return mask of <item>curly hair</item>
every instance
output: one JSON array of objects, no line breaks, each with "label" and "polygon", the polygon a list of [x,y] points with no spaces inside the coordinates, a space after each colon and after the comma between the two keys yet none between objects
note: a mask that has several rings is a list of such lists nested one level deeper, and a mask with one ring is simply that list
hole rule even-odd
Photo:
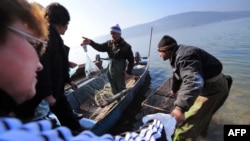
[{"label": "curly hair", "polygon": [[41,39],[47,39],[48,35],[48,23],[44,17],[44,12],[41,8],[37,3],[30,3],[25,0],[1,0],[0,5],[0,20],[1,18],[0,25],[0,42],[1,42],[5,41],[7,33],[6,25],[7,26],[19,20],[23,22],[25,26],[29,29],[34,36]]}]

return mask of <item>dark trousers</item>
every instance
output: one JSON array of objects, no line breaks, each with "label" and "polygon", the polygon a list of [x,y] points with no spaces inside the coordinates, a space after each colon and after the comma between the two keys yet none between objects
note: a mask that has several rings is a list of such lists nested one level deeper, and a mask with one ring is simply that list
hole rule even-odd
[{"label": "dark trousers", "polygon": [[109,65],[108,66],[108,73],[107,73],[109,81],[110,81],[112,92],[114,94],[116,94],[125,89],[126,89],[125,79],[125,75],[126,61],[124,60],[111,60]]},{"label": "dark trousers", "polygon": [[61,125],[66,126],[72,130],[78,130],[82,127],[81,126],[78,120],[74,117],[72,109],[68,101],[67,100],[66,96],[63,95],[63,96],[58,97],[54,106],[50,106],[51,111],[56,115],[59,120],[61,124]]}]

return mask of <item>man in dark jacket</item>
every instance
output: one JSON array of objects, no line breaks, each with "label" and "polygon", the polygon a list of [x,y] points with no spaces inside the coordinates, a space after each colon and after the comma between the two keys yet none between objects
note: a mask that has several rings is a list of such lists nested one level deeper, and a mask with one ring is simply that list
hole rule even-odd
[{"label": "man in dark jacket", "polygon": [[36,87],[37,93],[35,97],[31,100],[27,102],[20,106],[20,107],[17,111],[17,116],[22,119],[34,116],[34,112],[39,103],[44,99],[49,103],[50,109],[57,117],[62,125],[69,127],[72,131],[78,131],[82,129],[82,128],[77,119],[74,117],[72,109],[64,93],[64,87],[66,83],[70,84],[74,90],[78,86],[70,79],[69,74],[69,63],[68,59],[69,47],[65,46],[62,39],[60,35],[64,35],[68,27],[68,23],[70,19],[70,16],[66,8],[58,3],[52,3],[46,7],[45,19],[46,18],[50,24],[49,29],[49,36],[48,45],[46,51],[41,58],[41,62],[44,67],[42,71],[38,73],[38,82]]},{"label": "man in dark jacket", "polygon": [[205,133],[207,129],[211,119],[215,112],[221,107],[228,96],[229,92],[232,82],[232,78],[229,76],[223,75],[222,71],[223,69],[222,63],[216,58],[202,49],[192,46],[182,45],[178,45],[175,39],[167,35],[163,36],[158,45],[158,49],[160,56],[164,61],[169,59],[173,72],[173,76],[172,95],[176,95],[178,97],[174,103],[175,107],[172,111],[171,114],[176,118],[178,125],[174,135],[174,140],[196,140],[199,135]]},{"label": "man in dark jacket", "polygon": [[[134,58],[133,53],[131,47],[121,36],[121,29],[118,24],[116,25],[111,27],[111,29],[110,33],[112,37],[112,39],[105,42],[101,44],[99,44],[87,38],[83,37],[84,39],[82,45],[90,45],[95,49],[101,52],[107,52],[110,60],[110,62],[108,66],[108,76],[111,86],[113,95],[114,94],[115,94],[125,89],[126,89],[126,87],[125,80],[131,78],[131,72],[133,68],[134,64]],[[127,63],[126,61],[128,61],[128,65]]]}]

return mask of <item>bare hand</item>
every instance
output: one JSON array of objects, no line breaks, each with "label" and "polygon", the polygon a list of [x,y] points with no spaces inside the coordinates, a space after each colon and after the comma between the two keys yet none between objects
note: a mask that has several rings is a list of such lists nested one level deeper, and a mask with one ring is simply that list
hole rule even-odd
[{"label": "bare hand", "polygon": [[84,45],[89,45],[91,41],[89,38],[83,37],[82,38],[84,39],[82,43],[81,42],[81,46]]},{"label": "bare hand", "polygon": [[56,101],[56,99],[51,95],[46,97],[45,96],[45,101],[47,101],[49,105],[50,106],[51,106],[55,105]]},{"label": "bare hand", "polygon": [[75,90],[78,88],[76,83],[72,81],[69,83],[74,91]]},{"label": "bare hand", "polygon": [[185,119],[185,118],[184,114],[182,110],[178,108],[174,108],[171,113],[172,116],[175,117],[176,121],[177,121],[177,125],[182,123]]}]

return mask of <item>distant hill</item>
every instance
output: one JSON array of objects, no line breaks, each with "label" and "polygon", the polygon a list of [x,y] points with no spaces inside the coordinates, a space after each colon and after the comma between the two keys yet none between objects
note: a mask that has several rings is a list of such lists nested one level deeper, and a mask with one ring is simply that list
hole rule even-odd
[{"label": "distant hill", "polygon": [[[188,12],[164,17],[160,19],[147,23],[138,25],[123,29],[123,36],[129,37],[133,37],[148,34],[152,26],[154,29],[154,33],[156,33],[160,31],[166,30],[168,31],[177,29],[190,27],[194,26],[198,26],[219,22],[232,20],[250,17],[250,11],[245,11],[225,12],[213,12],[207,11],[205,12]],[[105,35],[97,38],[102,38],[110,35]]]}]

